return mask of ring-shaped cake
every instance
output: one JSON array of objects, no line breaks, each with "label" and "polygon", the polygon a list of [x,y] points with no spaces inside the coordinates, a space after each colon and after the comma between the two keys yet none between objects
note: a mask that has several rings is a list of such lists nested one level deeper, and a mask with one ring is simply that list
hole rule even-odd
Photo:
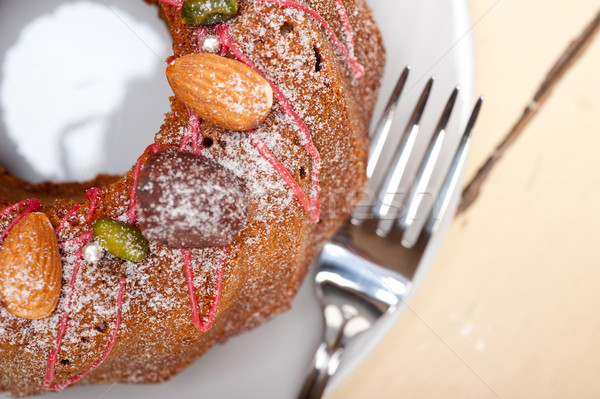
[{"label": "ring-shaped cake", "polygon": [[341,226],[364,190],[369,123],[383,69],[384,51],[380,36],[364,0],[185,0],[154,1],[173,38],[173,56],[167,60],[167,77],[175,93],[161,129],[128,173],[119,177],[100,176],[89,183],[27,183],[0,169],[0,389],[21,396],[48,390],[60,390],[79,381],[87,383],[146,383],[167,380],[215,344],[261,323],[288,308],[312,260],[324,242]]}]

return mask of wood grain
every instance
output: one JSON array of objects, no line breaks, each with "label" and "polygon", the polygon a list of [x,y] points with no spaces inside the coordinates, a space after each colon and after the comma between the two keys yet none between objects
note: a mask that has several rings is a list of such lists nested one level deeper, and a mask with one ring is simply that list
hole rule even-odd
[{"label": "wood grain", "polygon": [[[600,38],[596,37],[578,62],[571,66],[538,112],[490,174],[478,200],[455,220],[434,267],[410,307],[382,344],[353,376],[330,395],[330,399],[375,397],[386,398],[600,398],[600,329],[598,283],[600,279],[600,242],[597,231],[600,218],[600,53]],[[560,54],[600,10],[597,1],[579,1],[574,4],[533,0],[521,2],[502,0],[475,29],[480,90],[487,98],[486,109],[477,128],[471,168],[475,169],[509,130]],[[485,8],[482,2],[471,0],[474,17]]]},{"label": "wood grain", "polygon": [[470,0],[477,65],[477,92],[486,96],[486,103],[477,125],[477,138],[473,143],[467,175],[467,180],[471,179],[476,171],[490,154],[492,150],[505,136],[520,116],[553,65],[569,45],[600,10],[599,0],[578,0],[574,3],[556,0]]}]

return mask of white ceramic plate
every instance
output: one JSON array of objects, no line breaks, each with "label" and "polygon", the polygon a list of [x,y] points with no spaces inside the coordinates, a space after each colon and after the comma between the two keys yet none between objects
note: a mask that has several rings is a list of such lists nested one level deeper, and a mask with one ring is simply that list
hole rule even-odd
[{"label": "white ceramic plate", "polygon": [[[301,289],[290,311],[250,332],[231,339],[224,345],[216,347],[176,377],[164,384],[140,386],[115,384],[108,386],[77,387],[45,397],[61,399],[86,397],[119,399],[142,398],[272,398],[277,399],[294,398],[298,392],[321,335],[322,324],[320,310],[313,294],[313,283],[310,276]],[[408,64],[413,67],[402,101],[397,127],[401,128],[427,79],[434,74],[437,78],[432,98],[424,116],[424,128],[431,130],[452,88],[458,84],[461,90],[456,112],[450,124],[448,144],[451,149],[458,142],[459,126],[464,127],[474,100],[474,59],[470,16],[466,0],[369,0],[386,43],[388,60],[377,113],[381,110],[402,68]],[[80,116],[81,123],[63,121],[63,131],[75,123],[70,135],[71,143],[63,138],[63,147],[78,146],[78,139],[89,143],[91,136],[99,149],[115,138],[104,139],[100,131],[98,115],[110,115],[110,128],[131,129],[135,132],[152,132],[147,136],[134,138],[142,142],[149,142],[162,120],[148,120],[147,115],[162,115],[168,105],[164,102],[170,92],[168,87],[161,86],[156,93],[147,94],[143,88],[156,79],[164,81],[162,60],[169,54],[163,43],[170,41],[163,28],[155,24],[145,25],[144,20],[154,18],[152,11],[146,12],[124,2],[84,1],[98,5],[109,4],[121,19],[128,11],[133,17],[124,23],[117,18],[114,29],[120,30],[118,38],[133,37],[130,47],[140,47],[140,57],[156,58],[156,65],[148,69],[143,65],[122,73],[138,76],[132,83],[135,95],[120,98],[118,92],[104,91],[102,83],[92,89],[91,97],[103,95],[117,100],[118,107],[98,110],[97,114]],[[377,328],[348,350],[338,373],[330,383],[329,390],[333,389],[357,367],[385,335],[402,313],[398,312],[382,322]],[[30,0],[3,0],[0,6],[0,29],[15,32],[28,18],[28,7],[38,7],[42,2]],[[13,162],[22,169],[22,162],[15,154],[19,153],[7,135],[5,103],[0,103],[4,115],[0,113],[0,155],[4,163]],[[423,259],[416,275],[414,287],[418,287],[433,261],[450,221],[449,217],[442,224]],[[9,38],[3,32],[0,36],[0,63],[3,73],[0,77],[0,99],[6,87],[6,54],[16,37]],[[56,168],[55,179],[72,178],[79,162],[100,151],[91,151],[80,160],[74,159],[68,164],[63,163]],[[121,111],[126,106],[142,103],[151,111],[132,121],[121,121],[119,112],[131,114],[131,108]],[[113,158],[119,158],[118,150],[108,148],[111,157],[96,160],[99,164],[110,168],[105,171],[122,172],[130,164],[115,167]],[[22,176],[31,180],[46,178],[43,166],[33,166]],[[50,9],[57,3],[78,3],[83,1],[45,0],[44,5]],[[146,49],[131,33],[132,28],[146,43]],[[136,154],[144,149],[130,147],[126,150]],[[455,194],[453,204],[455,210],[458,198]],[[26,162],[35,163],[35,155]],[[13,10],[4,9],[12,2]],[[146,26],[155,30],[146,33]],[[111,29],[105,29],[102,34],[107,34]],[[86,85],[84,76],[80,85]],[[38,39],[43,45],[44,37]],[[414,294],[414,288],[407,300]]]}]

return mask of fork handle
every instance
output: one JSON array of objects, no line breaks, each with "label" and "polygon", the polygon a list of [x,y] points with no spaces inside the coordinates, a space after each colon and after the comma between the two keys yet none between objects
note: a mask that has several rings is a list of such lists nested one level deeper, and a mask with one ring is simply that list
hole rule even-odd
[{"label": "fork handle", "polygon": [[336,371],[340,362],[340,358],[344,351],[344,346],[329,347],[326,342],[322,342],[316,351],[310,370],[299,395],[297,399],[318,399],[322,397],[326,386],[330,378]]},{"label": "fork handle", "polygon": [[319,346],[314,356],[312,365],[304,384],[298,399],[318,399],[322,397],[326,386],[330,378],[336,371],[339,365],[341,356],[344,351],[344,347],[329,347],[326,342],[322,342]]}]

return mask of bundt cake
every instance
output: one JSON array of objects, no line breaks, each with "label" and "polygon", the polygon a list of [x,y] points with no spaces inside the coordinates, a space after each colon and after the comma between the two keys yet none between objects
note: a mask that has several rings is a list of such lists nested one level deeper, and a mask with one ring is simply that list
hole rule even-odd
[{"label": "bundt cake", "polygon": [[171,109],[155,139],[123,177],[101,176],[87,183],[52,183],[32,184],[19,180],[0,167],[0,390],[20,396],[61,389],[76,383],[149,383],[167,380],[215,344],[267,320],[287,309],[320,246],[339,228],[359,198],[366,181],[367,131],[384,63],[384,52],[380,36],[364,0],[150,0],[171,31],[174,55],[167,60],[167,78],[172,87]]}]

